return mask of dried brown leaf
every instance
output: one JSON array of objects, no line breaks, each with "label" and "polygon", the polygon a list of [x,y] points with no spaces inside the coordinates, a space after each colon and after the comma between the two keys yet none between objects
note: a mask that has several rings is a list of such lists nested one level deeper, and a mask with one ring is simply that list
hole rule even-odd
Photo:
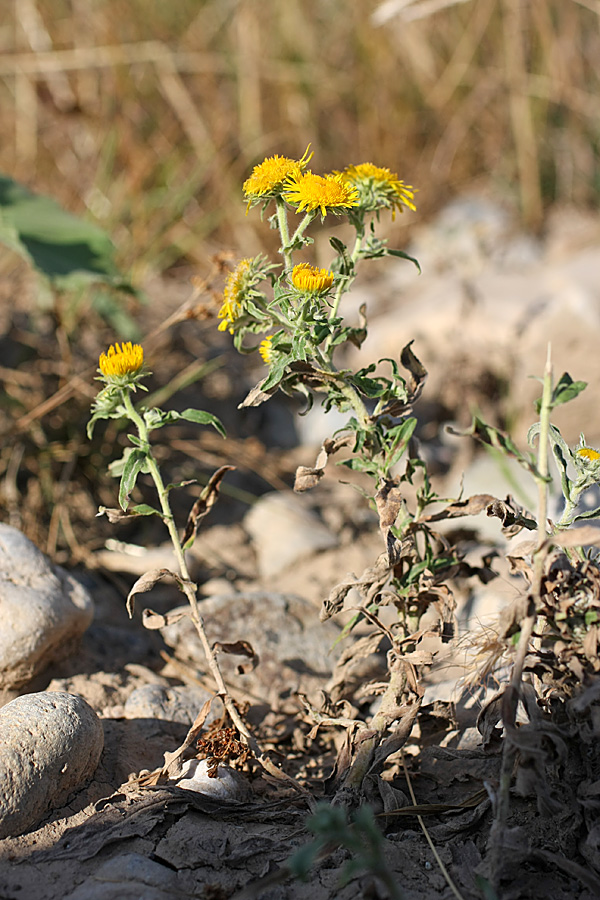
[{"label": "dried brown leaf", "polygon": [[313,467],[299,466],[296,471],[294,486],[295,492],[303,492],[312,488],[320,481],[324,473],[329,457],[334,454],[340,449],[353,443],[355,439],[353,435],[347,435],[332,439],[326,439],[323,443]]},{"label": "dried brown leaf", "polygon": [[256,407],[267,401],[278,389],[278,385],[276,385],[271,389],[265,392],[261,389],[267,378],[265,378],[252,388],[242,403],[238,404],[238,409],[249,407]]},{"label": "dried brown leaf", "polygon": [[569,548],[580,546],[600,546],[600,529],[596,527],[588,525],[570,529],[552,536],[548,542],[562,547]]},{"label": "dried brown leaf", "polygon": [[169,576],[181,583],[181,578],[168,569],[164,568],[152,569],[145,573],[135,582],[128,595],[126,603],[126,607],[130,618],[133,616],[134,608],[134,599],[137,594],[143,593],[149,591],[160,581]]},{"label": "dried brown leaf", "polygon": [[410,376],[407,380],[407,386],[410,403],[414,402],[420,395],[424,386],[428,374],[426,369],[411,349],[412,341],[405,346],[401,352],[400,360],[403,367],[408,370]]},{"label": "dried brown leaf", "polygon": [[155,612],[149,608],[145,608],[142,612],[142,625],[149,630],[157,630],[174,624],[190,614],[189,611],[172,612],[164,615]]},{"label": "dried brown leaf", "polygon": [[220,483],[227,472],[235,469],[235,466],[225,465],[215,471],[202,491],[199,497],[193,505],[188,518],[182,540],[183,548],[187,549],[192,545],[196,535],[200,521],[208,514],[218,499]]},{"label": "dried brown leaf", "polygon": [[217,649],[227,654],[244,656],[250,659],[250,663],[246,666],[238,665],[238,674],[246,674],[254,669],[259,664],[259,658],[252,646],[247,640],[239,640],[234,642],[227,642],[215,641],[213,645],[213,649]]},{"label": "dried brown leaf", "polygon": [[160,782],[170,778],[176,778],[181,772],[181,759],[185,751],[195,742],[203,727],[215,697],[212,697],[206,700],[188,732],[182,744],[173,752],[165,751],[164,756],[165,761],[163,767],[144,777],[143,786],[149,786],[159,784]]}]

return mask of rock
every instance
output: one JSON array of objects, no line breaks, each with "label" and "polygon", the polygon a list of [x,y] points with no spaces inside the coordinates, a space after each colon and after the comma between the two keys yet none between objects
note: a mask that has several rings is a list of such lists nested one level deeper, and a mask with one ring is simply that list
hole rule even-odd
[{"label": "rock", "polygon": [[98,868],[96,872],[65,897],[65,900],[170,900],[181,893],[177,889],[177,874],[169,868],[138,853],[127,853],[107,860]]},{"label": "rock", "polygon": [[20,688],[51,663],[68,655],[93,618],[93,600],[85,588],[63,569],[53,565],[43,553],[17,529],[0,523],[0,618],[2,625],[0,632],[0,688]]},{"label": "rock", "polygon": [[337,544],[337,539],[309,507],[307,499],[291,492],[276,492],[263,495],[246,516],[244,524],[253,541],[257,555],[260,574],[265,578],[272,577],[297,561],[318,551],[330,548]]},{"label": "rock", "polygon": [[[339,651],[333,646],[341,631],[333,621],[320,623],[315,605],[300,597],[272,592],[249,592],[209,597],[199,604],[210,643],[247,640],[258,655],[259,663],[252,671],[239,672],[238,667],[249,669],[249,660],[241,656],[220,653],[219,662],[226,681],[250,694],[252,699],[278,705],[278,701],[299,690],[306,692],[321,687],[331,672]],[[207,665],[196,631],[188,616],[161,630],[165,642],[174,649],[178,660],[189,660],[194,667],[207,671]]]},{"label": "rock", "polygon": [[60,807],[71,793],[82,787],[92,776],[98,764],[104,743],[103,731],[100,721],[91,707],[79,696],[56,692],[43,692],[19,697],[0,709],[0,732],[2,739],[0,746],[0,839],[20,834],[36,825],[49,810]]},{"label": "rock", "polygon": [[215,778],[208,775],[208,760],[191,759],[183,763],[181,775],[172,781],[180,788],[208,795],[217,799],[232,801],[246,801],[250,799],[252,793],[248,783],[242,774],[227,766],[218,766]]},{"label": "rock", "polygon": [[[140,686],[132,692],[125,703],[124,709],[125,717],[129,719],[156,719],[176,722],[191,726],[206,700],[212,696],[209,692],[197,686],[185,685],[170,687],[165,687],[155,684]],[[222,714],[222,704],[220,700],[215,700],[205,722],[209,724]]]}]

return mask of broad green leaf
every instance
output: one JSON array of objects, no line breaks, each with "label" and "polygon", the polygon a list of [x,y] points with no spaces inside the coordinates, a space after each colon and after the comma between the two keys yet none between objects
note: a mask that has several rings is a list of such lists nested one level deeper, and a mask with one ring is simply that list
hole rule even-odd
[{"label": "broad green leaf", "polygon": [[59,287],[72,288],[86,282],[103,282],[133,293],[131,285],[123,278],[114,261],[114,247],[105,231],[97,226],[64,210],[51,198],[33,193],[23,185],[4,175],[0,175],[0,241],[21,255],[36,269]]}]

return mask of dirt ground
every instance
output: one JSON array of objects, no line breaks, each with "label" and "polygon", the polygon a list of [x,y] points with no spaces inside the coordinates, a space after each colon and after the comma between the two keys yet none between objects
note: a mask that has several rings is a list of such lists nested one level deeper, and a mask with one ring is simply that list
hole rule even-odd
[{"label": "dirt ground", "polygon": [[[111,481],[101,482],[101,497],[83,490],[70,501],[80,558],[58,541],[54,558],[70,566],[95,597],[96,616],[77,654],[51,667],[28,690],[65,690],[83,695],[102,719],[106,748],[92,782],[30,832],[0,842],[0,897],[4,900],[158,900],[170,898],[310,898],[314,900],[391,897],[386,871],[405,900],[495,899],[488,883],[493,809],[500,775],[501,733],[489,703],[508,672],[504,656],[491,676],[477,678],[477,633],[522,594],[522,581],[505,566],[506,541],[496,528],[496,540],[472,517],[462,536],[466,557],[473,566],[490,550],[499,551],[489,585],[473,574],[453,583],[458,631],[455,640],[431,650],[419,714],[401,748],[364,782],[362,800],[372,808],[382,836],[370,846],[368,828],[339,831],[321,842],[305,883],[292,876],[289,859],[314,839],[306,818],[336,793],[336,773],[347,736],[342,725],[315,727],[314,711],[322,708],[324,694],[339,688],[333,668],[349,641],[328,652],[343,621],[327,622],[322,650],[316,632],[322,602],[348,572],[358,577],[384,550],[375,515],[334,467],[304,503],[335,538],[329,548],[310,551],[266,575],[259,561],[277,553],[277,535],[251,536],[246,523],[247,495],[289,489],[297,464],[312,465],[321,436],[318,417],[302,425],[284,402],[236,418],[241,364],[228,357],[203,383],[201,402],[223,417],[232,434],[222,447],[209,435],[197,441],[184,429],[171,433],[172,465],[178,477],[189,477],[195,461],[208,471],[225,462],[239,465],[218,506],[201,531],[192,556],[193,575],[206,598],[226,595],[230,601],[206,617],[212,639],[264,641],[263,662],[251,676],[228,668],[230,687],[261,747],[288,779],[266,772],[252,759],[239,766],[248,790],[242,799],[215,798],[166,784],[145,785],[138,775],[162,767],[165,753],[179,747],[198,711],[199,698],[214,690],[207,669],[183,632],[164,637],[126,616],[124,598],[143,570],[170,565],[170,552],[157,528],[145,522],[116,532],[90,515],[90,502],[109,504]],[[567,699],[565,720],[557,724],[523,718],[523,735],[544,732],[543,749],[522,746],[520,774],[511,791],[509,827],[502,850],[500,900],[589,900],[600,895],[598,682],[591,679]],[[420,427],[441,487],[456,492],[461,468],[488,480],[486,490],[502,499],[505,486],[493,466],[486,469],[481,456],[438,437],[448,418],[465,425],[464,388],[470,407],[485,408],[499,422],[521,422],[523,412],[513,380],[525,366],[517,352],[509,360],[498,340],[495,347],[507,370],[490,366],[486,340],[450,344],[442,326],[431,328],[425,351],[433,393],[424,397]],[[384,644],[365,652],[337,694],[350,714],[368,721],[376,708],[377,692],[360,688],[386,677]],[[129,700],[134,692],[153,686],[167,693],[180,685],[190,688],[173,717],[146,715]],[[196,352],[200,343],[179,328],[161,348],[168,358],[160,380]],[[21,482],[21,493],[32,504],[19,515],[8,505],[5,517],[39,540],[47,531],[33,512],[35,495]],[[164,614],[182,601],[174,586],[161,583],[138,604]],[[389,280],[362,287],[375,296],[375,325],[385,322]],[[515,332],[532,355],[544,341],[544,312],[540,328]],[[397,341],[411,327],[412,305],[407,299]],[[434,277],[417,289],[433,304]],[[87,544],[81,536],[86,518],[98,531]],[[98,455],[85,461],[84,482],[98,464]],[[282,607],[274,598],[301,597],[303,613],[287,599]],[[349,865],[358,855],[348,833],[364,852],[359,866]],[[439,262],[440,283],[455,276]],[[457,379],[453,391],[447,365],[452,358]],[[590,420],[586,431],[600,433],[598,422]],[[437,302],[441,321],[445,310],[443,293]],[[580,240],[576,252],[589,249],[588,239]],[[314,643],[317,662],[306,662]],[[193,494],[180,500],[183,512]],[[581,349],[569,348],[574,361]]]}]

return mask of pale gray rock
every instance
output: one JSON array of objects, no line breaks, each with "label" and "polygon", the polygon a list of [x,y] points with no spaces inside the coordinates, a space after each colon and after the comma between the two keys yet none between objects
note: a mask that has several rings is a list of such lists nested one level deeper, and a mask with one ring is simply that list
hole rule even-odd
[{"label": "pale gray rock", "polygon": [[319,551],[331,548],[337,545],[338,540],[310,508],[306,498],[290,492],[276,492],[263,495],[245,517],[244,525],[252,540],[257,555],[259,571],[262,577],[269,578],[284,570],[299,560]]},{"label": "pale gray rock", "polygon": [[19,688],[26,684],[52,662],[68,656],[93,619],[93,601],[87,590],[66,571],[55,565],[30,541],[19,530],[0,523],[0,638],[0,688]]},{"label": "pale gray rock", "polygon": [[[319,688],[331,673],[340,649],[334,646],[341,629],[332,621],[320,623],[318,610],[312,603],[298,596],[264,591],[208,597],[199,604],[210,643],[247,640],[259,658],[259,664],[252,670],[249,660],[243,656],[220,653],[219,662],[226,681],[248,693],[251,699],[278,705],[278,701],[299,690],[305,692]],[[188,660],[196,668],[206,672],[207,665],[196,631],[188,616],[161,630],[164,640],[174,651],[179,660]]]},{"label": "pale gray rock", "polygon": [[[180,723],[191,726],[203,705],[212,695],[207,691],[197,686],[189,685],[166,687],[156,684],[140,686],[132,692],[125,703],[124,709],[125,717],[129,719],[156,719]],[[205,722],[209,724],[222,714],[223,707],[221,700],[215,700]]]},{"label": "pale gray rock", "polygon": [[66,896],[64,900],[170,900],[180,894],[177,890],[177,874],[170,869],[138,853],[128,853],[109,859],[71,893]]},{"label": "pale gray rock", "polygon": [[19,697],[0,709],[0,839],[20,834],[38,824],[47,812],[64,804],[68,796],[83,786],[90,779],[98,765],[104,742],[102,725],[92,708],[80,696],[57,692],[43,692]]}]

